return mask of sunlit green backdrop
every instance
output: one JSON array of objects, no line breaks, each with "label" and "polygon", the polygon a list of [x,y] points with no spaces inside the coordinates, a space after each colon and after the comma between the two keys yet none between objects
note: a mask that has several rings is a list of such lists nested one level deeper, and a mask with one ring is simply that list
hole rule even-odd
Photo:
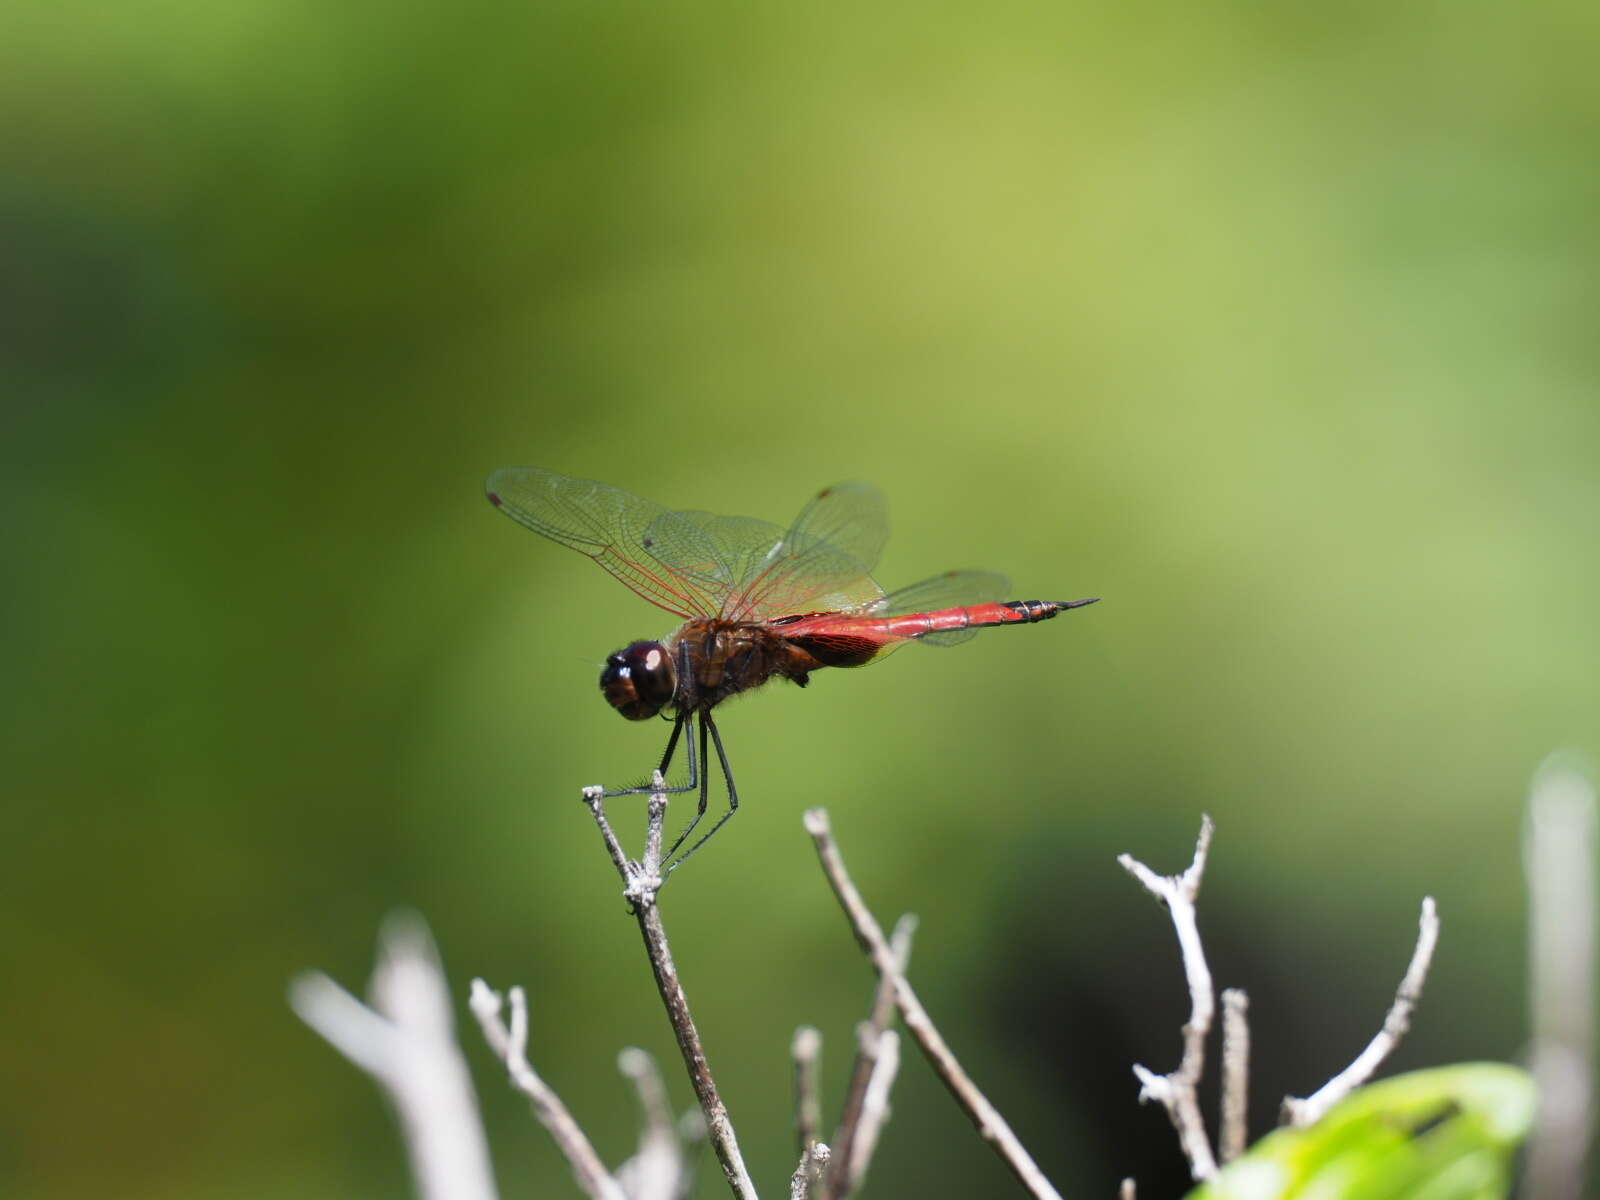
[{"label": "sunlit green backdrop", "polygon": [[[621,722],[594,688],[603,655],[671,623],[582,559],[498,517],[480,496],[489,469],[523,462],[620,483],[664,504],[786,520],[823,483],[866,477],[891,495],[897,532],[879,574],[890,587],[960,565],[1009,571],[1019,599],[1103,596],[1097,608],[730,704],[723,719],[747,809],[667,890],[665,914],[713,1064],[763,1190],[780,1195],[792,1165],[786,1048],[797,1023],[823,1028],[830,1105],[871,979],[818,875],[799,814],[824,803],[879,914],[921,913],[914,976],[949,1037],[1065,1192],[1102,1196],[1123,1172],[1180,1186],[1164,1115],[1138,1106],[1130,1062],[1172,1066],[1187,1001],[1163,914],[1114,864],[1120,850],[1177,869],[1206,810],[1220,830],[1201,911],[1219,979],[1253,994],[1258,1133],[1285,1092],[1313,1089],[1374,1031],[1409,951],[1422,894],[1439,898],[1441,957],[1400,1066],[1517,1055],[1525,1034],[1519,814],[1527,777],[1554,747],[1594,748],[1600,723],[1600,343],[1595,327],[1600,195],[1593,4],[1006,3],[965,8],[139,0],[103,5],[13,0],[0,19],[0,581],[0,978],[0,1192],[33,1200],[404,1195],[404,1155],[376,1090],[289,1014],[286,980],[310,965],[362,987],[381,916],[407,904],[430,920],[459,998],[473,974],[531,991],[535,1060],[614,1162],[631,1152],[636,1117],[613,1056],[637,1043],[675,1064],[668,1029],[578,787],[640,777],[666,729]],[[878,1196],[1005,1194],[1009,1182],[918,1061],[908,1059],[873,1182]],[[467,1031],[504,1195],[574,1195],[567,1169]]]}]

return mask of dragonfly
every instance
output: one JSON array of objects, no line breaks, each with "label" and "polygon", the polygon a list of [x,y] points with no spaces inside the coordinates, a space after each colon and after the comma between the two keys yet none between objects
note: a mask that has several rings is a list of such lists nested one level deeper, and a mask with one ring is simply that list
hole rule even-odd
[{"label": "dragonfly", "polygon": [[[981,570],[953,570],[889,593],[871,578],[888,535],[887,503],[876,487],[855,481],[822,489],[787,528],[756,519],[665,508],[617,486],[526,466],[493,471],[485,484],[488,501],[520,524],[592,559],[631,590],[683,622],[663,640],[636,640],[607,657],[598,683],[606,700],[627,720],[667,717],[673,724],[658,770],[664,780],[681,742],[686,748],[689,780],[668,793],[698,792],[698,811],[664,856],[669,874],[707,843],[739,810],[738,792],[713,711],[723,701],[781,678],[804,688],[817,669],[859,667],[877,662],[908,642],[952,647],[986,628],[1037,623],[1097,601],[1006,600],[1011,587],[1005,575]],[[699,840],[677,853],[707,813],[710,782],[708,748],[714,748],[727,791],[728,808]],[[606,797],[648,793],[652,786],[605,790]]]}]

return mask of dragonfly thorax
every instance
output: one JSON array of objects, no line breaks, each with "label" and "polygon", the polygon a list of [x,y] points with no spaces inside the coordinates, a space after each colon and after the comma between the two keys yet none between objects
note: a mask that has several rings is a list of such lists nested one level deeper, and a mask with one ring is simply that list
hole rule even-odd
[{"label": "dragonfly thorax", "polygon": [[825,665],[794,642],[762,623],[734,621],[712,618],[694,618],[684,624],[668,641],[676,662],[678,692],[673,702],[684,711],[708,710],[731,696],[757,688],[773,678],[786,678],[804,687],[809,672]]},{"label": "dragonfly thorax", "polygon": [[600,678],[600,687],[607,701],[629,720],[643,720],[654,716],[673,699],[676,688],[676,675],[673,657],[659,641],[637,641],[609,656]]}]

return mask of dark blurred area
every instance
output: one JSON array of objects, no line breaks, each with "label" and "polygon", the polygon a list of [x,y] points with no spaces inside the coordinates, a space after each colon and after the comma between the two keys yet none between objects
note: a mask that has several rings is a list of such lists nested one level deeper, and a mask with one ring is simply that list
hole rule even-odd
[{"label": "dark blurred area", "polygon": [[[787,1045],[797,1023],[824,1030],[825,1086],[836,1097],[872,979],[818,873],[799,813],[823,803],[879,917],[921,915],[912,975],[947,1037],[1066,1194],[1105,1195],[1129,1172],[1152,1197],[1181,1191],[1184,1171],[1163,1112],[1138,1105],[1130,1064],[1175,1065],[1188,998],[1165,914],[1114,862],[1126,850],[1167,871],[1187,864],[1202,811],[1219,826],[1200,913],[1219,984],[1251,992],[1256,1130],[1350,1059],[1377,1027],[1410,951],[1421,895],[1438,896],[1444,935],[1428,993],[1394,1069],[1519,1054],[1526,1034],[1520,826],[1527,779],[1552,748],[1594,749],[1600,721],[1600,342],[1593,329],[1600,250],[1594,6],[1192,5],[810,8],[599,4],[13,3],[0,16],[0,746],[0,928],[9,1034],[0,1044],[0,1193],[34,1199],[401,1195],[408,1186],[399,1138],[373,1086],[289,1014],[286,980],[313,965],[359,989],[382,915],[407,904],[429,920],[460,998],[473,974],[530,990],[534,1060],[614,1163],[632,1151],[636,1116],[614,1054],[637,1043],[664,1060],[680,1106],[691,1102],[631,924],[577,788],[642,776],[665,730],[620,722],[594,688],[604,654],[672,624],[580,558],[498,517],[480,494],[490,469],[523,462],[624,485],[660,503],[785,521],[824,483],[870,478],[891,496],[897,530],[879,576],[891,588],[954,566],[1008,571],[1020,598],[1104,598],[1055,622],[764,693],[720,713],[746,806],[663,898],[679,966],[754,1173],[771,1190],[792,1171]],[[920,1062],[908,1057],[871,1183],[875,1195],[1000,1195],[1011,1183]],[[467,1029],[503,1194],[573,1194],[568,1170]]]}]

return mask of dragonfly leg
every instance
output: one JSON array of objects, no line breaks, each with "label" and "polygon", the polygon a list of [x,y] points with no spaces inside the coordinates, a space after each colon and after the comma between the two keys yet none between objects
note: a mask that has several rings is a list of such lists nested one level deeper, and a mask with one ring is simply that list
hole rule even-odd
[{"label": "dragonfly leg", "polygon": [[[713,837],[738,811],[738,795],[720,735],[708,711],[701,715],[702,727],[702,741],[701,758],[706,759],[704,743],[707,728],[714,743],[728,790],[729,808],[707,833],[696,842],[667,868],[667,873],[676,870],[696,851]],[[701,798],[701,816],[705,809],[705,792],[703,788]],[[709,778],[709,763],[705,767],[705,778]],[[689,834],[687,829],[679,841]]]},{"label": "dragonfly leg", "polygon": [[[676,716],[673,728],[658,769],[664,780],[672,761],[681,735],[690,717],[686,712]],[[689,765],[689,779],[685,785],[665,788],[667,794],[679,794],[700,788],[704,793],[704,785],[698,774],[695,750],[692,736],[686,742]],[[651,784],[636,787],[620,789],[606,789],[602,797],[607,798],[630,795],[649,794],[655,790]],[[703,745],[700,759],[705,757]]]},{"label": "dragonfly leg", "polygon": [[[708,808],[709,769],[703,769],[698,776],[699,795],[697,812],[689,824],[676,838],[664,857],[663,861],[669,861],[704,816]],[[707,729],[710,722],[709,714],[702,711],[699,729],[699,758],[703,768],[707,767]],[[693,735],[687,741],[691,763],[695,762]],[[694,783],[692,771],[691,787]]]}]

